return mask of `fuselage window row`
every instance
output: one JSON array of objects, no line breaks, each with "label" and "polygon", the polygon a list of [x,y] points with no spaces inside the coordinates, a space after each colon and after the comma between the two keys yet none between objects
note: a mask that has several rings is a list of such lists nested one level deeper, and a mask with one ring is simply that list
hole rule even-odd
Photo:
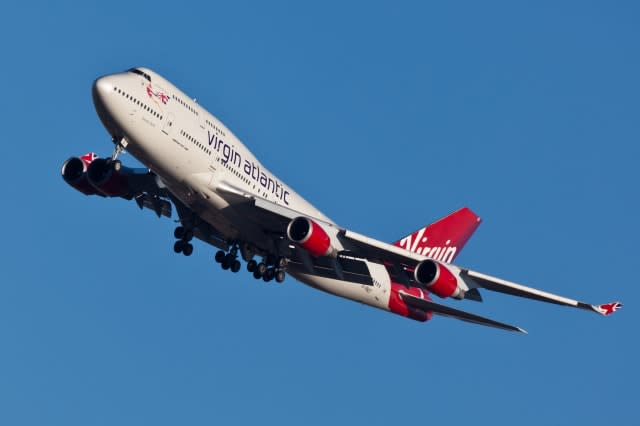
[{"label": "fuselage window row", "polygon": [[183,130],[182,131],[181,129],[180,134],[188,140],[197,146],[203,151],[209,155],[211,155],[211,150],[207,148],[204,144],[200,143],[197,139],[193,137]]},{"label": "fuselage window row", "polygon": [[142,102],[120,89],[116,87],[114,87],[114,91],[121,95],[130,101],[144,109],[160,120],[162,120],[163,116],[152,108],[143,102]]},{"label": "fuselage window row", "polygon": [[205,120],[206,124],[210,126],[212,128],[218,132],[224,137],[226,137],[226,133],[219,128],[214,124],[208,120]]},{"label": "fuselage window row", "polygon": [[191,112],[197,116],[199,115],[198,111],[197,111],[188,104],[182,100],[182,99],[175,95],[172,95],[172,99],[173,99],[177,102],[183,106]]}]

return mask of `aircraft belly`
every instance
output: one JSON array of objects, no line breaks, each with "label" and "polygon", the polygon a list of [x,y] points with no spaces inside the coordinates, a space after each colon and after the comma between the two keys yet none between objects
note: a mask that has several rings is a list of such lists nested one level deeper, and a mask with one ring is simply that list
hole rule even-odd
[{"label": "aircraft belly", "polygon": [[384,310],[389,310],[389,302],[391,291],[391,285],[389,276],[384,266],[375,263],[367,262],[370,271],[373,284],[363,284],[326,277],[310,274],[298,271],[288,273],[293,277],[303,283],[322,291]]}]

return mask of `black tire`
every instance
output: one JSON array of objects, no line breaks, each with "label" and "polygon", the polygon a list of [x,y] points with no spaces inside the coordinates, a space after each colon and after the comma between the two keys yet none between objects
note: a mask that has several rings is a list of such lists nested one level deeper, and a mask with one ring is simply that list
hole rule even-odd
[{"label": "black tire", "polygon": [[261,276],[264,275],[267,270],[267,266],[263,262],[259,262],[261,263],[258,263],[256,269],[260,274]]},{"label": "black tire", "polygon": [[247,264],[247,271],[250,272],[254,272],[255,269],[256,271],[257,263],[254,259],[251,259]]},{"label": "black tire", "polygon": [[286,275],[284,271],[280,270],[276,273],[275,278],[276,282],[280,283],[284,282]]},{"label": "black tire", "polygon": [[179,241],[176,241],[173,248],[175,253],[181,253],[184,249],[184,242],[181,240],[177,240]]},{"label": "black tire", "polygon": [[258,279],[262,278],[262,275],[258,272],[260,271],[255,270],[253,273],[253,277],[256,279]]},{"label": "black tire", "polygon": [[275,270],[273,268],[269,268],[264,275],[264,277],[267,279],[264,281],[269,281],[273,280],[276,274]]},{"label": "black tire", "polygon": [[188,243],[184,244],[183,253],[186,256],[190,256],[193,252],[194,247],[193,246],[192,244]]},{"label": "black tire", "polygon": [[182,239],[184,235],[185,230],[184,229],[182,226],[179,226],[175,228],[174,233],[174,237],[177,239]]},{"label": "black tire", "polygon": [[231,270],[233,273],[237,273],[240,269],[241,268],[241,264],[239,260],[235,259],[231,265]]},{"label": "black tire", "polygon": [[228,270],[230,267],[231,266],[226,257],[225,258],[221,263],[221,266],[223,270]]},{"label": "black tire", "polygon": [[284,268],[287,264],[287,259],[284,257],[279,257],[276,263],[276,267],[280,269]]},{"label": "black tire", "polygon": [[221,250],[220,250],[216,252],[215,256],[215,260],[217,263],[221,263],[224,261],[225,257],[225,252]]}]

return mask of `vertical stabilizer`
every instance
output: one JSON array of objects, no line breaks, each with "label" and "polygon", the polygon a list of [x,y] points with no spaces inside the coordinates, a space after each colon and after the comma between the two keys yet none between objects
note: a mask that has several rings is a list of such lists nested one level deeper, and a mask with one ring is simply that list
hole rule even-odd
[{"label": "vertical stabilizer", "polygon": [[419,254],[447,263],[451,263],[459,253],[479,225],[482,220],[475,213],[468,208],[464,207],[437,221],[416,231],[394,243],[394,245]]}]

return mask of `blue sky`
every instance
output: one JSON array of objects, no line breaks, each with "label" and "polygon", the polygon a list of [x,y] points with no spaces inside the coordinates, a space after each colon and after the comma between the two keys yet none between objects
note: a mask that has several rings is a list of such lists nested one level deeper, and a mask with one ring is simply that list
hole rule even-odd
[{"label": "blue sky", "polygon": [[[638,342],[638,197],[640,34],[636,2],[323,2],[311,6],[302,2],[6,2],[0,8],[2,114],[4,155],[0,185],[4,197],[0,292],[0,423],[13,425],[336,424],[595,424],[637,422]],[[172,254],[173,224],[124,201],[86,197],[65,185],[59,174],[64,159],[92,150],[106,156],[113,148],[93,109],[89,89],[95,77],[137,65],[147,66],[166,76],[227,124],[269,168],[341,225],[383,240],[392,240],[466,204],[485,220],[457,262],[474,269],[594,303],[622,299],[626,309],[607,319],[589,313],[487,293],[483,304],[457,303],[458,307],[526,328],[531,334],[523,336],[444,319],[421,324],[314,291],[290,279],[282,285],[258,283],[246,273],[224,273],[212,259],[214,250],[199,243],[190,259]]]}]

